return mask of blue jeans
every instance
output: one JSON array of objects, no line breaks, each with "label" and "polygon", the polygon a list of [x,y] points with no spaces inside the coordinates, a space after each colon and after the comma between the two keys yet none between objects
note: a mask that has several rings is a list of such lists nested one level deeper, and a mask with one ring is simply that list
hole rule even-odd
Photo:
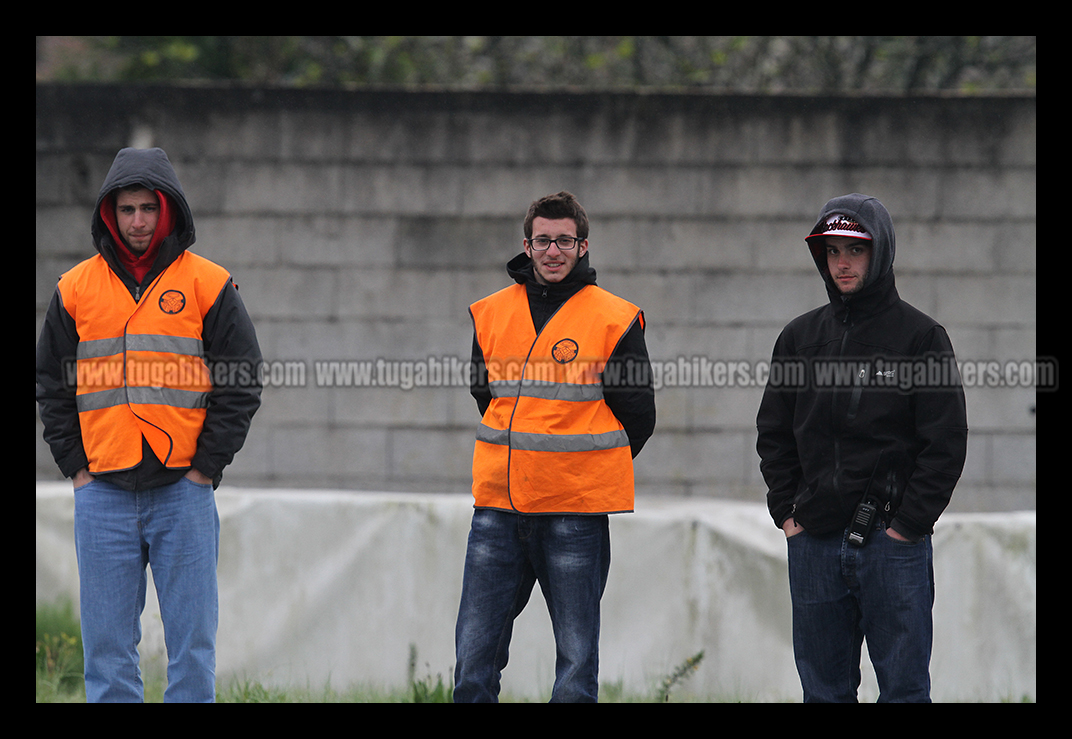
[{"label": "blue jeans", "polygon": [[855,702],[860,681],[861,644],[865,638],[880,690],[879,702],[930,702],[929,666],[932,642],[932,610],[934,591],[931,541],[929,536],[915,544],[890,538],[880,521],[863,548],[848,544],[846,531],[821,536],[802,532],[788,539],[789,578],[793,605],[793,632],[794,650],[805,702]]},{"label": "blue jeans", "polygon": [[219,522],[212,485],[201,485],[184,478],[174,484],[133,493],[97,479],[75,490],[75,539],[80,581],[80,611],[85,661],[85,683],[87,702],[141,702],[143,697],[138,648],[141,637],[141,618],[147,590],[146,565],[151,566],[159,603],[168,657],[168,684],[164,698],[166,702],[211,702],[215,700],[215,646],[218,618],[217,564],[218,560]]},{"label": "blue jeans", "polygon": [[600,601],[606,584],[610,563],[609,521],[606,515],[529,516],[480,508],[474,512],[466,556],[461,601],[456,630],[455,702],[498,702],[501,674],[507,663],[513,623],[527,603],[535,582],[539,581],[549,612],[556,644],[556,675],[551,702],[596,702],[598,698],[598,651],[600,620]]}]

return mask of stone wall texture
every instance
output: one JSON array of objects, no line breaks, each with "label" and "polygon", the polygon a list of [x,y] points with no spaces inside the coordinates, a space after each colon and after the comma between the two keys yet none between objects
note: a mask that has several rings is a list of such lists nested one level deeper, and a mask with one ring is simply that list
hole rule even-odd
[{"label": "stone wall texture", "polygon": [[[952,509],[964,511],[1034,509],[1036,479],[1036,260],[1036,99],[1028,97],[873,97],[743,96],[709,94],[284,90],[241,87],[36,86],[36,305],[38,329],[59,274],[94,252],[89,237],[90,209],[116,150],[125,146],[160,146],[168,152],[194,210],[198,236],[194,250],[230,269],[257,326],[268,373],[263,403],[244,448],[224,476],[227,485],[423,492],[467,491],[477,411],[468,391],[465,367],[472,341],[468,304],[508,283],[504,263],[522,249],[521,221],[531,200],[565,188],[578,196],[591,218],[590,255],[601,285],[643,307],[658,386],[658,430],[636,462],[638,494],[764,500],[755,447],[755,416],[762,389],[756,382],[784,323],[827,299],[803,239],[827,198],[860,191],[879,197],[893,214],[898,242],[896,269],[901,296],[947,326],[960,361],[985,371],[966,388],[971,431],[968,461]],[[37,419],[37,479],[58,478]]]}]

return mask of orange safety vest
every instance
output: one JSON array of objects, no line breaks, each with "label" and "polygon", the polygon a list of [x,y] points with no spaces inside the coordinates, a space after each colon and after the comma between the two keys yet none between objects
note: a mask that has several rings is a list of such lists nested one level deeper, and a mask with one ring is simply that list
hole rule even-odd
[{"label": "orange safety vest", "polygon": [[548,321],[537,335],[531,317],[525,285],[518,284],[504,289],[469,307],[485,362],[492,399],[478,428],[473,461],[473,490],[476,506],[528,513],[600,513],[629,512],[633,510],[634,484],[631,445],[622,425],[604,401],[601,374],[611,354],[634,321],[643,320],[639,308],[591,284],[572,296]]},{"label": "orange safety vest", "polygon": [[202,334],[203,319],[230,278],[226,270],[186,250],[151,284],[136,303],[128,289],[100,255],[84,261],[62,276],[58,284],[64,306],[75,322],[79,338],[76,360],[77,403],[83,444],[93,474],[131,469],[142,461],[142,436],[167,468],[190,467],[204,421],[212,384],[203,355]]}]

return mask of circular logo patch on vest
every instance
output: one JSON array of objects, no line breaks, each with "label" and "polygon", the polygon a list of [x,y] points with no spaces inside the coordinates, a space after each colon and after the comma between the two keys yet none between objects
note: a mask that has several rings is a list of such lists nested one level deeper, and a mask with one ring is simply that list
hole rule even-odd
[{"label": "circular logo patch on vest", "polygon": [[176,314],[180,312],[185,308],[186,300],[182,292],[172,289],[164,292],[159,299],[159,307],[164,313],[171,314]]},{"label": "circular logo patch on vest", "polygon": [[561,364],[565,364],[573,361],[577,358],[579,350],[577,342],[571,339],[567,338],[559,341],[552,348],[552,356],[555,361]]}]

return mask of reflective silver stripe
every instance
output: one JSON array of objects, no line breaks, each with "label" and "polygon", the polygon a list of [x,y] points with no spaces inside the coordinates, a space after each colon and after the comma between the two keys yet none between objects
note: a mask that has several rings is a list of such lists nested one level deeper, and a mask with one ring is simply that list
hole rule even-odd
[{"label": "reflective silver stripe", "polygon": [[[80,394],[77,397],[78,412],[97,410],[129,403],[159,405],[193,409],[207,408],[209,392],[150,386],[124,387]],[[186,356],[203,357],[203,342],[198,338],[150,334],[130,334],[125,336],[79,342],[76,356],[79,360],[109,357],[129,351],[160,352]]]},{"label": "reflective silver stripe", "polygon": [[78,346],[77,359],[88,359],[112,356],[126,351],[144,351],[161,352],[192,356],[203,356],[203,342],[198,338],[147,334],[130,334],[130,335],[104,339],[81,341]]},{"label": "reflective silver stripe", "polygon": [[196,409],[208,407],[209,392],[194,391],[157,387],[128,387],[81,394],[77,396],[77,406],[79,412],[91,411],[130,403],[139,404],[164,405],[180,408]]},{"label": "reflective silver stripe", "polygon": [[482,423],[477,429],[477,439],[491,444],[502,445],[521,450],[532,451],[565,452],[578,452],[606,450],[629,446],[629,438],[623,429],[597,434],[544,434],[512,432],[505,430],[496,430]]},{"label": "reflective silver stripe", "polygon": [[158,387],[139,386],[126,388],[130,404],[148,404],[165,405],[180,408],[198,409],[199,408],[207,408],[209,393],[204,391],[195,391]]},{"label": "reflective silver stripe", "polygon": [[123,336],[111,338],[94,340],[79,341],[76,356],[78,360],[91,359],[111,356],[123,353],[124,340]]},{"label": "reflective silver stripe", "polygon": [[122,405],[126,403],[126,397],[125,388],[116,388],[77,395],[77,407],[79,412],[83,412],[97,410],[118,405]]},{"label": "reflective silver stripe", "polygon": [[127,343],[126,347],[128,351],[144,351],[161,352],[193,356],[201,356],[203,352],[203,344],[201,340],[196,338],[164,335],[140,334],[131,334],[127,337]]},{"label": "reflective silver stripe", "polygon": [[509,444],[509,432],[506,430],[496,430],[482,423],[478,427],[476,436],[477,440],[492,444],[505,446]]},{"label": "reflective silver stripe", "polygon": [[576,402],[598,401],[603,399],[602,384],[591,384],[561,383],[510,380],[491,381],[489,387],[493,397],[527,397],[543,399]]}]

